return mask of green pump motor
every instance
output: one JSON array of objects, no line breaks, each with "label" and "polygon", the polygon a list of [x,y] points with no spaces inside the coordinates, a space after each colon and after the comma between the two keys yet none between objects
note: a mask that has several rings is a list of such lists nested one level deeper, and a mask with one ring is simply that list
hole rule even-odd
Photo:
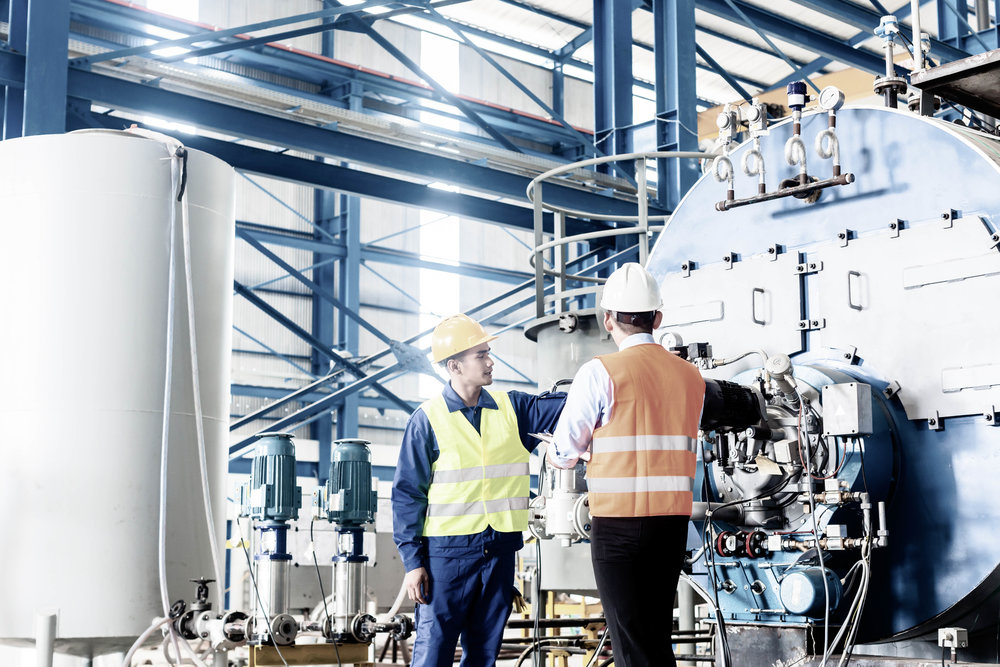
[{"label": "green pump motor", "polygon": [[337,440],[331,456],[331,464],[326,489],[326,502],[325,509],[328,520],[343,528],[358,527],[374,522],[374,518],[377,507],[377,492],[373,487],[371,459],[368,441],[356,439]]}]

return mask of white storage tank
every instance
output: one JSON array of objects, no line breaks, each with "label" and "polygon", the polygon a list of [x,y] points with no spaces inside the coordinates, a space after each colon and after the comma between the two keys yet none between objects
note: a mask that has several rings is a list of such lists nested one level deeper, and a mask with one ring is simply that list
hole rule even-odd
[{"label": "white storage tank", "polygon": [[[193,599],[195,588],[187,579],[214,576],[203,502],[195,425],[180,206],[177,202],[168,143],[129,132],[85,131],[62,135],[36,136],[0,142],[0,294],[2,369],[0,376],[0,422],[4,427],[0,473],[0,597],[0,640],[16,643],[33,638],[36,611],[58,611],[57,650],[89,655],[124,650],[162,611],[158,579],[158,526],[161,440],[166,361],[171,212],[176,214],[175,266],[176,290],[170,423],[166,559],[169,600]],[[215,533],[224,544],[226,446],[228,439],[234,224],[234,171],[211,155],[191,150],[186,163],[196,340]]]}]

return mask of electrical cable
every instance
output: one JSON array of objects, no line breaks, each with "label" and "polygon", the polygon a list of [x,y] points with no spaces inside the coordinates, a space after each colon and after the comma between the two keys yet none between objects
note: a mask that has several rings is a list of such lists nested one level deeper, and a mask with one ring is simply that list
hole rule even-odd
[{"label": "electrical cable", "polygon": [[[533,581],[533,611],[534,618],[533,637],[536,647],[540,641],[540,612],[542,605],[540,598],[541,594],[541,550],[540,541],[536,536],[535,541],[535,552],[536,558],[535,575]],[[543,490],[546,479],[546,474],[547,458],[542,454],[538,477],[538,494],[542,495]],[[540,655],[537,651],[533,656],[533,663],[534,667],[539,667],[539,659]]]},{"label": "electrical cable", "polygon": [[[253,565],[245,541],[241,539],[241,546],[246,558],[252,586],[257,603],[265,619],[269,619],[270,615],[264,606],[260,594],[256,579],[253,573]],[[284,667],[290,667],[282,654],[276,642],[272,642],[277,654],[282,661]],[[237,523],[240,528],[242,535],[242,527],[239,516],[237,516]],[[270,635],[270,627],[268,627],[268,632]]]},{"label": "electrical cable", "polygon": [[[829,582],[827,581],[825,565],[821,547],[819,543],[819,533],[816,515],[814,494],[809,483],[807,491],[813,528],[813,536],[824,588],[824,656],[820,667],[826,667],[827,661],[827,655],[830,649],[829,639],[830,605]],[[813,476],[811,467],[812,457],[809,435],[805,434],[805,445],[808,456],[808,462],[804,462],[810,478]],[[799,442],[799,448],[801,452],[803,438],[802,433],[803,402],[800,402],[798,421],[797,436]]]},{"label": "electrical cable", "polygon": [[[314,528],[315,516],[310,521],[309,533],[310,539],[310,543],[315,570],[317,574],[321,596],[323,603],[323,607],[327,622],[330,626],[332,632],[332,625],[327,605],[327,601],[322,580],[321,571],[319,567],[315,549],[314,532]],[[338,667],[342,667],[339,651],[336,641],[333,642],[337,659]]]},{"label": "electrical cable", "polygon": [[714,598],[713,604],[719,632],[720,649],[722,649],[723,667],[732,667],[732,663],[725,624],[720,604],[718,591],[719,587],[716,578],[716,571],[715,552],[711,544],[712,540],[710,536],[713,526],[711,517],[713,511],[710,497],[708,464],[705,455],[705,442],[703,438],[699,440],[702,451],[703,479],[703,494],[707,505],[706,518],[702,535],[706,556],[708,560],[707,565]]},{"label": "electrical cable", "polygon": [[[541,596],[541,553],[540,540],[535,537],[536,567],[533,587],[534,589],[534,621],[533,636],[536,646],[540,641],[540,613],[542,605],[540,598]],[[533,661],[534,667],[539,667],[539,660],[540,654],[536,652],[533,657]]]}]

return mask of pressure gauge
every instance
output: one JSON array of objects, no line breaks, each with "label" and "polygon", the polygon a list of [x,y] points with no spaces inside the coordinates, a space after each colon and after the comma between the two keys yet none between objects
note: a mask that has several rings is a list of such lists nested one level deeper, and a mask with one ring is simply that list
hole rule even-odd
[{"label": "pressure gauge", "polygon": [[829,111],[834,111],[838,110],[844,105],[845,99],[845,95],[841,90],[834,86],[827,86],[819,93],[819,104],[822,109]]}]

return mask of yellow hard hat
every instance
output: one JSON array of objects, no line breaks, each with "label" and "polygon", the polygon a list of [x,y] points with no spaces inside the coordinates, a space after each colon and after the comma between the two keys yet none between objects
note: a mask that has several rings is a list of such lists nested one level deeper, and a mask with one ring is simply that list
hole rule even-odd
[{"label": "yellow hard hat", "polygon": [[459,314],[444,318],[436,327],[432,335],[432,356],[435,363],[443,361],[455,355],[489,341],[494,340],[498,337],[491,335],[476,321],[464,314]]}]

